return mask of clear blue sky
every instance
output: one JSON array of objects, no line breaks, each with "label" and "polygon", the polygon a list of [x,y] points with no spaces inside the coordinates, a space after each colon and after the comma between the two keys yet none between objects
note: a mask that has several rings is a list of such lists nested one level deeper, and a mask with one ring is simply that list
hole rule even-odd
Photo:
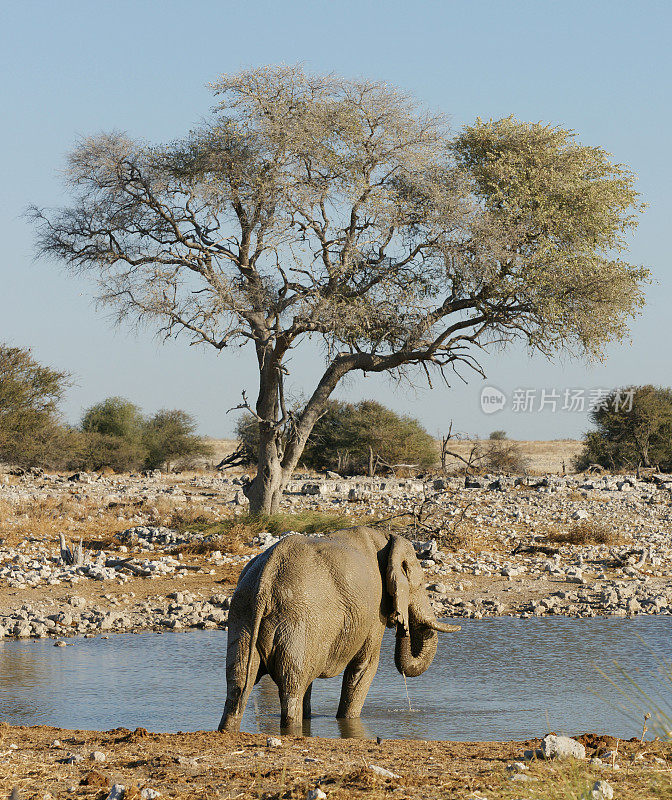
[{"label": "clear blue sky", "polygon": [[[672,126],[672,4],[666,1],[577,0],[457,0],[402,2],[290,0],[268,2],[105,0],[42,2],[4,2],[0,13],[2,80],[0,219],[0,341],[32,349],[39,361],[73,372],[76,382],[63,408],[68,419],[76,421],[85,407],[111,394],[126,396],[150,412],[162,407],[183,408],[197,417],[202,432],[221,437],[231,433],[234,414],[225,415],[244,387],[254,397],[255,377],[252,353],[220,354],[188,347],[186,342],[158,343],[151,332],[114,329],[106,313],[93,307],[93,285],[65,274],[57,265],[33,260],[32,231],[21,214],[29,203],[52,206],[65,201],[57,175],[66,153],[81,135],[115,129],[158,143],[183,134],[210,110],[213,100],[205,85],[219,74],[257,65],[303,61],[311,70],[382,79],[411,91],[432,107],[449,113],[456,128],[475,119],[515,115],[523,120],[555,123],[576,130],[582,142],[602,146],[639,174],[638,188],[650,206],[633,238],[629,260],[651,266],[656,278],[645,313],[632,327],[632,342],[613,347],[605,364],[590,367],[578,362],[548,363],[515,350],[486,359],[488,382],[510,396],[515,388],[593,388],[638,383],[672,384],[670,246],[672,172],[669,145]],[[414,391],[399,389],[384,378],[354,379],[337,393],[344,399],[374,398],[419,417],[432,434],[445,428],[452,417],[456,429],[485,435],[500,427],[516,438],[560,438],[579,435],[588,425],[585,413],[515,413],[509,410],[487,417],[480,412],[481,380]],[[294,391],[310,391],[321,366],[313,351],[298,352],[292,362]]]}]

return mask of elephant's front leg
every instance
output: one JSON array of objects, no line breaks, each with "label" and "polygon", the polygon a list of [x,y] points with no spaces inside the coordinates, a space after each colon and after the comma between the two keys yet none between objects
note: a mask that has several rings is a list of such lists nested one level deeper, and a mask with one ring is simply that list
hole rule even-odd
[{"label": "elephant's front leg", "polygon": [[369,689],[377,670],[379,660],[380,640],[377,644],[373,643],[365,647],[346,668],[343,679],[341,695],[337,714],[337,718],[354,718],[359,717]]}]

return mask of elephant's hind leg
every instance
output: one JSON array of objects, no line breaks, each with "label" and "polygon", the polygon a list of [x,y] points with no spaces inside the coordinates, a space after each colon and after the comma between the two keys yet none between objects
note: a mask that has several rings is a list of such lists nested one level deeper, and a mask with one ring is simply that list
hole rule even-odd
[{"label": "elephant's hind leg", "polygon": [[299,689],[284,687],[279,687],[280,702],[281,708],[281,727],[286,729],[290,728],[293,729],[301,726],[303,719],[303,700],[304,692]]},{"label": "elephant's hind leg", "polygon": [[310,706],[311,684],[306,685],[297,674],[293,676],[289,672],[281,677],[278,685],[281,709],[281,728],[292,728],[301,727],[304,716],[310,717]]},{"label": "elephant's hind leg", "polygon": [[255,677],[247,686],[247,676],[248,672],[247,659],[249,652],[249,636],[242,636],[238,641],[233,653],[227,657],[227,694],[224,711],[218,729],[235,732],[239,730],[246,704],[253,686],[266,671],[261,666],[261,661],[258,651],[254,648],[251,655],[250,674]]},{"label": "elephant's hind leg", "polygon": [[311,710],[311,702],[312,684],[310,684],[307,689],[303,697],[303,719],[305,720],[310,719],[312,715]]},{"label": "elephant's hind leg", "polygon": [[379,659],[379,652],[380,644],[376,647],[368,647],[351,661],[344,672],[341,695],[336,718],[355,718],[359,717],[369,689],[377,670]]}]

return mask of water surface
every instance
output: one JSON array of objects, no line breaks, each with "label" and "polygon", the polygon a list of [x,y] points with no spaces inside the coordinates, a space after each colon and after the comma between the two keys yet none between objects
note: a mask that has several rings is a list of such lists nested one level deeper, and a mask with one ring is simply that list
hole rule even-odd
[{"label": "water surface", "polygon": [[[460,620],[463,628],[459,634],[439,634],[439,648],[433,664],[424,675],[408,680],[410,707],[402,677],[393,665],[394,632],[386,631],[378,672],[367,698],[360,723],[341,725],[334,717],[340,691],[340,678],[315,681],[312,697],[314,717],[305,732],[328,737],[349,735],[473,741],[523,739],[553,731],[558,733],[605,732],[628,738],[641,733],[641,723],[609,705],[619,700],[617,691],[598,673],[596,666],[616,676],[615,660],[644,688],[661,698],[666,690],[655,655],[672,661],[672,617],[642,617],[630,620],[620,618],[580,619],[557,618]],[[51,640],[0,641],[0,719],[15,724],[46,724],[61,727],[105,730],[120,726],[170,732],[217,728],[225,697],[226,631],[202,631],[186,633],[121,634],[105,639],[72,639],[73,646],[58,649]],[[252,693],[241,728],[249,732],[279,733],[279,704],[275,685],[266,676]]]}]

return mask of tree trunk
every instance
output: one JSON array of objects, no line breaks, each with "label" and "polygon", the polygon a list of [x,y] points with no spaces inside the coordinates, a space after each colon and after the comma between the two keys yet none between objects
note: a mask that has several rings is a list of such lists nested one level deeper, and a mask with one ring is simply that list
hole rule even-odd
[{"label": "tree trunk", "polygon": [[257,416],[259,420],[259,446],[256,477],[244,488],[245,495],[249,501],[251,514],[270,514],[278,512],[283,490],[293,473],[316,421],[324,411],[330,396],[339,381],[352,367],[352,357],[339,358],[328,367],[314,392],[294,425],[291,438],[286,442],[284,451],[281,455],[280,433],[274,422],[278,420],[280,375],[278,364],[268,353],[261,353],[261,347],[258,351],[260,367],[260,391],[256,406]]},{"label": "tree trunk", "polygon": [[257,476],[244,488],[244,492],[249,501],[250,507],[250,513],[270,515],[278,512],[283,489],[286,482],[278,452],[278,435],[271,425],[262,421],[259,425],[260,431],[257,467]]}]

